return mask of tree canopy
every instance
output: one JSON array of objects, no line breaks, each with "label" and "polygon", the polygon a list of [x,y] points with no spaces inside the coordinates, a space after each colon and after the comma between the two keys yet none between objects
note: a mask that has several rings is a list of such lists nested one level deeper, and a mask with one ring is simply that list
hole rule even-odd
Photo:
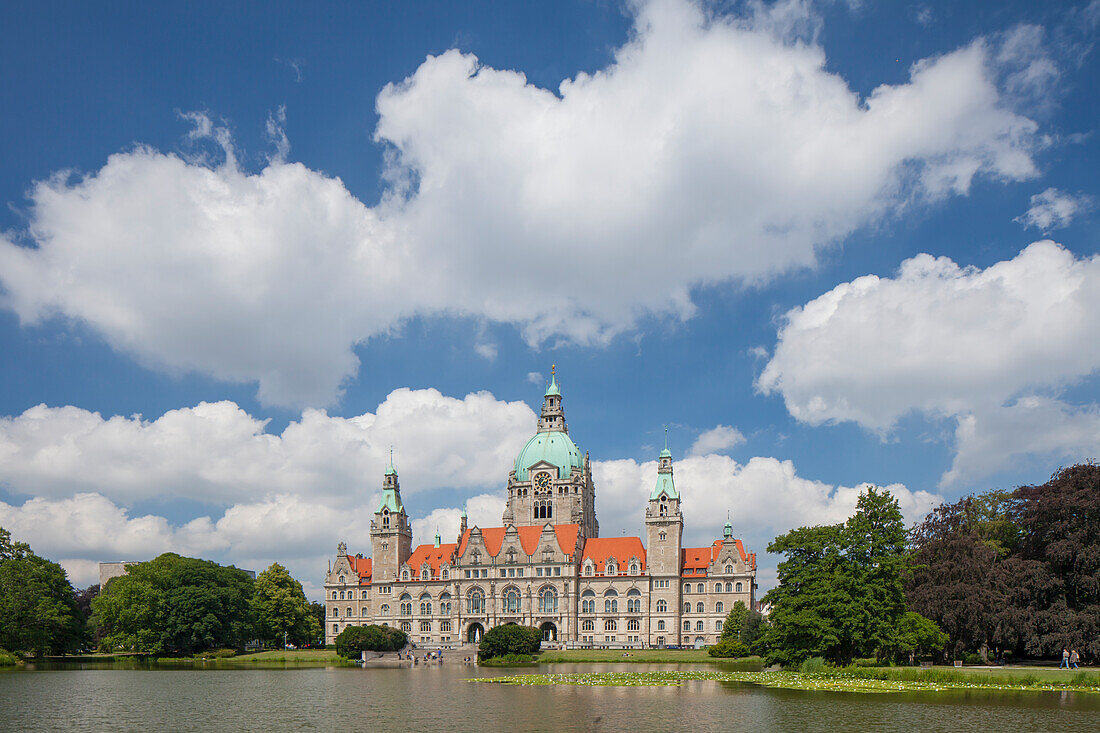
[{"label": "tree canopy", "polygon": [[843,524],[798,528],[776,538],[766,549],[786,556],[778,565],[779,584],[764,597],[773,606],[767,640],[769,661],[791,666],[818,655],[838,664],[846,664],[858,656],[881,656],[896,648],[899,623],[906,611],[904,580],[907,570],[906,531],[897,501],[887,492],[870,487],[859,496],[855,514]]},{"label": "tree canopy", "polygon": [[93,620],[102,637],[101,646],[108,650],[125,649],[139,652],[171,654],[188,654],[212,648],[240,648],[255,636],[251,603],[254,586],[253,579],[245,572],[234,567],[223,567],[213,562],[166,553],[150,561],[129,566],[127,574],[112,580],[92,602]]},{"label": "tree canopy", "polygon": [[35,555],[28,544],[13,541],[9,532],[0,526],[0,647],[12,651],[36,654],[58,654],[79,651],[86,638],[83,618],[77,605],[73,589],[64,570],[60,565]]},{"label": "tree canopy", "polygon": [[367,626],[348,626],[338,635],[335,641],[336,651],[340,656],[351,659],[359,658],[362,651],[388,652],[403,649],[407,643],[407,635],[400,630],[389,626],[369,625]]},{"label": "tree canopy", "polygon": [[269,645],[280,645],[285,641],[298,646],[315,642],[321,635],[321,625],[313,613],[300,583],[292,577],[284,566],[275,562],[255,578],[251,603],[257,638]]},{"label": "tree canopy", "polygon": [[512,655],[532,654],[540,650],[542,638],[542,633],[538,628],[521,626],[514,624],[506,624],[491,628],[482,637],[479,647],[478,655],[481,660]]}]

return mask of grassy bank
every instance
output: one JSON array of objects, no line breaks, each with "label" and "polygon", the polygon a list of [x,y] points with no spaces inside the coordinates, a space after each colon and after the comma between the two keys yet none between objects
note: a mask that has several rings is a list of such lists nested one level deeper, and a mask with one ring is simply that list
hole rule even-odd
[{"label": "grassy bank", "polygon": [[819,691],[840,691],[866,693],[897,693],[977,689],[1015,691],[1066,691],[1100,693],[1100,676],[1094,672],[1081,672],[1066,681],[1043,675],[988,675],[960,672],[952,668],[923,670],[847,668],[811,674],[783,671],[766,672],[705,670],[555,674],[525,674],[488,678],[477,678],[469,681],[495,684],[601,686],[678,686],[691,681],[707,681],[753,684],[780,689]]},{"label": "grassy bank", "polygon": [[681,650],[663,649],[625,650],[603,649],[569,649],[567,650],[549,650],[541,652],[538,657],[539,663],[711,663],[732,661],[710,657],[704,649],[685,649]]},{"label": "grassy bank", "polygon": [[228,656],[199,654],[194,657],[162,657],[155,660],[157,664],[166,665],[215,664],[221,666],[246,666],[256,664],[275,664],[279,663],[294,664],[345,664],[349,665],[355,663],[338,656],[335,650],[313,649],[303,650],[272,650]]}]

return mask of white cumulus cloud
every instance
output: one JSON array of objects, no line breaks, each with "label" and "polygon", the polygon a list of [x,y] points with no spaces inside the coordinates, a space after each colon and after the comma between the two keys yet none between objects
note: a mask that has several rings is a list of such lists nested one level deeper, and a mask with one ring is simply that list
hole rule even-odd
[{"label": "white cumulus cloud", "polygon": [[[843,284],[786,314],[773,356],[757,380],[762,392],[781,394],[791,415],[814,426],[829,421],[854,421],[885,436],[901,417],[912,412],[958,420],[955,466],[944,477],[945,484],[988,474],[1001,461],[1028,454],[1073,453],[1082,446],[1095,446],[1095,409],[1075,409],[1050,397],[1100,370],[1100,351],[1089,347],[1100,339],[1100,257],[1079,258],[1052,241],[1035,242],[1012,259],[985,268],[961,267],[948,258],[920,255],[903,262],[895,278],[865,276]],[[1044,436],[1042,426],[1059,428]]]},{"label": "white cumulus cloud", "polygon": [[1046,232],[1069,226],[1073,219],[1091,209],[1094,203],[1091,197],[1083,194],[1070,194],[1054,188],[1049,188],[1030,197],[1030,209],[1016,220],[1027,226],[1036,228]]},{"label": "white cumulus cloud", "polygon": [[[224,163],[190,159],[142,147],[112,155],[101,169],[82,176],[64,172],[31,188],[26,237],[0,238],[0,291],[25,325],[59,316],[86,323],[117,349],[156,369],[198,372],[231,382],[256,382],[263,402],[306,407],[330,404],[359,369],[355,346],[392,331],[412,316],[440,314],[515,324],[533,345],[557,336],[583,343],[604,341],[649,314],[686,319],[695,310],[690,291],[701,284],[762,280],[815,262],[816,251],[914,201],[966,192],[975,176],[1017,180],[1035,174],[1036,123],[1012,111],[1012,95],[1003,91],[1005,55],[984,39],[913,65],[907,82],[881,85],[863,99],[829,65],[821,45],[793,34],[812,20],[802,2],[740,15],[712,14],[682,0],[639,2],[633,30],[608,67],[564,80],[555,91],[534,86],[518,71],[493,69],[457,49],[429,58],[408,78],[381,90],[375,138],[389,150],[383,201],[371,207],[352,196],[340,180],[284,159],[290,151],[278,112],[268,127],[276,152],[258,173],[238,166],[228,134],[203,115],[192,115],[196,136],[214,137],[224,149]],[[484,342],[477,351],[492,359],[494,347]]]},{"label": "white cumulus cloud", "polygon": [[704,455],[710,453],[718,453],[737,446],[745,441],[743,434],[734,427],[722,425],[717,426],[700,434],[688,452],[692,455]]}]

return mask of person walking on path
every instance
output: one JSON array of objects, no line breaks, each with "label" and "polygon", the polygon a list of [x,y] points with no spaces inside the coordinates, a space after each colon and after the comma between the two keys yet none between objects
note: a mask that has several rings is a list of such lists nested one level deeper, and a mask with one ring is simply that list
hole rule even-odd
[{"label": "person walking on path", "polygon": [[1070,652],[1065,648],[1063,648],[1062,657],[1062,661],[1058,669],[1064,668],[1069,669]]},{"label": "person walking on path", "polygon": [[1079,669],[1078,664],[1079,659],[1079,655],[1075,650],[1071,650],[1069,659],[1070,665],[1074,669]]}]

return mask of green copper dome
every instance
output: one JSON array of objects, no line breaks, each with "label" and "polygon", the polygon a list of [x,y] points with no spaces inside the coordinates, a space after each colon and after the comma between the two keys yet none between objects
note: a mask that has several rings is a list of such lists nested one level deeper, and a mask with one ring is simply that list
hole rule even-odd
[{"label": "green copper dome", "polygon": [[579,449],[566,433],[558,431],[537,432],[526,444],[515,459],[514,470],[518,481],[529,481],[528,469],[535,464],[544,461],[558,467],[558,478],[565,478],[569,476],[573,467],[583,468],[583,457]]}]

